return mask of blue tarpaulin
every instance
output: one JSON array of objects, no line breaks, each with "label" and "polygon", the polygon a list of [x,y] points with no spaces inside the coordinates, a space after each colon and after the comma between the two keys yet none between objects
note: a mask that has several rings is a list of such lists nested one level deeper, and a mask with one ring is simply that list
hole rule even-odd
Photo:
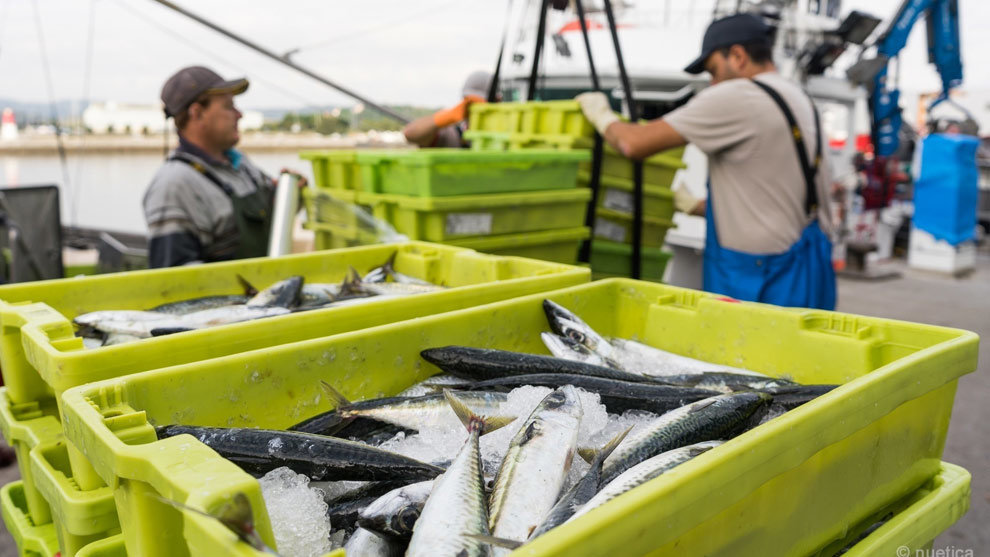
[{"label": "blue tarpaulin", "polygon": [[977,137],[955,134],[930,134],[921,141],[920,174],[914,186],[914,226],[931,234],[937,239],[956,245],[974,238],[974,230],[977,223],[978,175],[976,156],[979,141]]}]

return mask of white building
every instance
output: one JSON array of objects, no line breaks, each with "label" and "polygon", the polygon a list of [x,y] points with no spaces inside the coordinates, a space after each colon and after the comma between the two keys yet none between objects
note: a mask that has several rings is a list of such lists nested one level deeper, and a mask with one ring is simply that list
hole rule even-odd
[{"label": "white building", "polygon": [[[83,124],[94,133],[100,134],[107,133],[131,133],[137,135],[144,133],[161,134],[165,129],[165,125],[173,125],[166,120],[162,108],[155,105],[138,105],[107,102],[90,104],[83,112]],[[263,123],[263,114],[258,111],[242,111],[242,117],[238,124],[241,131],[257,130],[261,128]]]}]

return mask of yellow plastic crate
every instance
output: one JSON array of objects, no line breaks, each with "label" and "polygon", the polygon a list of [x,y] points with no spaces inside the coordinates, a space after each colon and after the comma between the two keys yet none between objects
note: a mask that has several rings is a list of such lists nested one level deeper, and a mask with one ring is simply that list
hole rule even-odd
[{"label": "yellow plastic crate", "polygon": [[[587,139],[570,135],[521,133],[516,133],[497,131],[479,131],[468,129],[463,134],[463,138],[470,142],[470,146],[473,151],[511,151],[535,149],[572,150],[578,150],[587,151],[589,143]],[[590,153],[586,156],[590,158]]]},{"label": "yellow plastic crate", "polygon": [[87,491],[81,490],[74,480],[69,460],[69,453],[64,437],[40,444],[31,451],[31,466],[37,488],[49,504],[58,537],[60,552],[63,557],[72,557],[88,544],[120,532],[112,490],[106,486]]},{"label": "yellow plastic crate", "polygon": [[553,230],[578,227],[584,223],[586,208],[591,196],[590,190],[574,188],[570,190],[443,197],[421,197],[363,193],[358,196],[359,202],[370,205],[375,217],[392,225],[397,232],[415,240],[446,243],[453,240]]},{"label": "yellow plastic crate", "polygon": [[[588,281],[589,270],[546,262],[486,255],[462,248],[414,242],[212,264],[23,284],[0,287],[0,364],[12,404],[38,403],[53,409],[62,392],[74,386],[106,378],[342,332]],[[350,266],[365,270],[380,264],[397,251],[396,270],[452,288],[446,290],[397,299],[374,300],[364,304],[328,308],[149,339],[133,343],[83,350],[81,339],[74,336],[71,318],[83,312],[108,309],[141,309],[176,300],[236,291],[238,274],[257,285],[266,285],[291,275],[303,275],[311,282],[340,282]],[[70,445],[69,452],[75,482],[86,492],[104,486],[83,457]],[[29,475],[27,453],[23,451],[22,474]],[[25,482],[28,495],[34,493],[32,481]],[[38,303],[12,303],[31,300]]]},{"label": "yellow plastic crate", "polygon": [[[683,154],[683,147],[651,156],[643,161],[643,184],[663,188],[670,188],[677,171],[686,168],[686,164],[681,161]],[[606,145],[603,154],[601,170],[602,175],[625,181],[631,184],[634,177],[633,172],[633,163],[609,145]],[[587,162],[580,165],[580,171],[590,173],[591,163]]]},{"label": "yellow plastic crate", "polygon": [[127,553],[123,535],[119,534],[89,544],[76,554],[79,557],[127,557]]},{"label": "yellow plastic crate", "polygon": [[346,190],[333,190],[305,189],[303,193],[303,200],[308,222],[314,222],[333,225],[340,228],[353,229],[358,229],[360,225],[360,219],[351,204],[370,212],[370,207],[357,203],[357,192]]},{"label": "yellow plastic crate", "polygon": [[0,509],[5,524],[19,551],[20,557],[45,557],[55,555],[58,551],[58,547],[54,525],[50,523],[40,525],[36,525],[34,518],[28,509],[22,482],[14,481],[0,487]]},{"label": "yellow plastic crate", "polygon": [[37,401],[17,404],[12,403],[7,396],[7,388],[0,389],[0,431],[7,442],[15,451],[22,483],[20,489],[27,511],[36,525],[42,525],[51,522],[51,510],[48,503],[37,488],[34,472],[30,465],[30,454],[34,448],[44,443],[62,437],[62,432],[58,417],[58,411],[54,400]]},{"label": "yellow plastic crate", "polygon": [[[145,555],[190,554],[194,555],[255,554],[215,522],[159,503],[144,494],[156,493],[198,508],[212,509],[240,490],[253,502],[259,533],[271,544],[272,536],[257,481],[203,445],[184,435],[157,441],[152,424],[183,423],[218,426],[283,428],[327,409],[318,382],[326,379],[352,400],[392,394],[438,371],[418,356],[426,348],[453,344],[546,353],[538,334],[548,329],[541,302],[547,297],[574,311],[604,335],[632,338],[663,349],[712,362],[749,368],[807,383],[839,383],[838,389],[748,432],[516,551],[518,555],[598,556],[603,555],[672,555],[805,556],[846,537],[847,530],[915,490],[938,473],[958,378],[975,370],[979,337],[967,331],[831,312],[727,302],[707,293],[640,281],[614,279],[404,322],[113,379],[76,388],[63,394],[65,432],[115,491],[128,553]],[[161,539],[185,540],[183,549],[161,547]]]},{"label": "yellow plastic crate", "polygon": [[[847,543],[843,541],[834,544],[819,553],[817,557],[832,557],[840,550],[851,545],[844,555],[851,557],[865,557],[878,555],[917,556],[920,549],[924,555],[931,555],[930,550],[936,537],[945,531],[962,517],[969,509],[971,474],[959,466],[943,462],[938,474],[916,491],[898,502],[875,513],[851,532],[849,538],[856,541]],[[882,519],[887,519],[881,526],[863,538],[861,533]]]}]

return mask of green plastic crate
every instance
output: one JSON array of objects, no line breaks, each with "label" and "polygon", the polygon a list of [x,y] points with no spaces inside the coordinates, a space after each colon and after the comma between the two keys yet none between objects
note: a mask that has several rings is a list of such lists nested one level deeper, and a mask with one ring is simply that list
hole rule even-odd
[{"label": "green plastic crate", "polygon": [[530,149],[579,150],[587,151],[588,143],[586,139],[569,135],[518,133],[491,131],[477,131],[468,129],[463,134],[464,139],[470,142],[471,149],[477,151],[508,151]]},{"label": "green plastic crate", "polygon": [[72,557],[88,544],[120,532],[112,490],[106,486],[87,491],[81,490],[73,479],[69,458],[69,451],[63,436],[35,447],[31,452],[31,465],[37,488],[49,504],[58,537],[61,556]]},{"label": "green plastic crate", "polygon": [[314,231],[314,249],[318,251],[320,250],[341,249],[375,244],[379,243],[378,238],[373,238],[369,236],[368,241],[364,241],[354,232],[358,229],[350,228],[340,228],[327,224],[315,222],[306,222],[303,226],[307,229]]},{"label": "green plastic crate", "polygon": [[127,557],[127,553],[123,534],[118,534],[89,544],[76,554],[79,557]]},{"label": "green plastic crate", "polygon": [[311,161],[315,187],[329,189],[358,190],[362,189],[362,174],[356,160],[356,150],[321,150],[317,151],[304,151],[299,153],[300,159]]},{"label": "green plastic crate", "polygon": [[[617,243],[596,239],[592,242],[591,253],[591,266],[594,279],[614,277],[630,277],[632,270],[631,264],[632,256],[632,245]],[[661,281],[666,267],[673,255],[669,252],[656,248],[642,247],[641,252],[641,279],[656,282]]]},{"label": "green plastic crate", "polygon": [[551,135],[567,135],[575,137],[590,137],[595,130],[590,122],[585,118],[578,102],[573,100],[510,102],[494,103],[473,103],[469,109],[469,130],[488,132],[500,132]]},{"label": "green plastic crate", "polygon": [[452,244],[498,255],[524,257],[573,265],[577,263],[578,250],[582,242],[590,236],[589,228],[584,227],[519,234],[504,235],[451,241]]},{"label": "green plastic crate", "polygon": [[855,540],[861,537],[863,531],[885,517],[894,515],[863,539],[853,542],[840,541],[831,545],[819,553],[817,557],[832,557],[840,550],[852,544],[844,555],[850,557],[865,557],[879,555],[920,555],[932,555],[931,550],[935,538],[959,520],[969,509],[971,474],[963,468],[943,462],[938,474],[916,491],[894,504],[881,510],[852,530],[849,538]]},{"label": "green plastic crate", "polygon": [[[600,179],[600,187],[597,206],[632,216],[633,211],[633,194],[634,188],[631,180],[626,180],[602,175]],[[675,211],[674,196],[670,189],[657,186],[643,185],[643,215],[668,220],[672,219]],[[590,183],[590,173],[583,171],[578,174],[578,184],[587,187]]]},{"label": "green plastic crate", "polygon": [[[240,490],[253,502],[259,533],[270,544],[272,536],[257,481],[189,436],[157,440],[152,425],[182,421],[188,424],[280,428],[327,410],[318,381],[327,380],[352,400],[390,395],[438,371],[419,357],[420,350],[450,344],[547,353],[538,333],[548,330],[542,302],[547,297],[577,313],[603,335],[631,338],[662,349],[720,364],[740,366],[806,383],[834,383],[842,386],[764,425],[757,427],[517,550],[516,555],[598,556],[603,555],[670,555],[807,556],[846,536],[849,529],[917,489],[938,472],[959,376],[976,370],[979,336],[962,330],[833,312],[724,301],[717,295],[659,284],[613,279],[378,327],[112,379],[75,388],[63,394],[66,436],[81,448],[104,480],[115,489],[128,553],[155,556],[188,551],[194,555],[257,555],[216,522],[157,502],[144,494],[155,493],[209,511]],[[161,547],[160,539],[185,540],[183,549]]]},{"label": "green plastic crate", "polygon": [[371,207],[358,202],[358,192],[347,190],[327,190],[305,189],[302,194],[307,217],[307,222],[331,225],[339,230],[354,230],[355,232],[361,228],[361,218],[356,209],[362,209],[370,214]]},{"label": "green plastic crate", "polygon": [[462,149],[423,149],[390,151],[358,152],[357,159],[363,174],[363,190],[370,193],[393,194],[429,197],[453,196],[569,189],[575,188],[578,164],[589,157],[586,151],[531,150],[503,152],[485,152]]},{"label": "green plastic crate", "polygon": [[59,551],[54,525],[50,523],[37,525],[28,508],[22,482],[14,481],[0,487],[0,509],[5,524],[19,551],[20,557],[46,557],[54,555]]},{"label": "green plastic crate", "polygon": [[[664,188],[670,188],[677,171],[688,166],[679,159],[683,154],[683,149],[671,151],[666,151],[648,158],[643,163],[643,184]],[[633,163],[607,144],[602,155],[601,175],[631,182],[633,178]],[[581,164],[580,170],[590,174],[591,162]]]},{"label": "green plastic crate", "polygon": [[[602,208],[597,208],[594,232],[595,238],[618,243],[631,243],[633,239],[633,215]],[[641,241],[644,247],[660,248],[664,245],[664,241],[667,231],[676,225],[672,220],[643,215]]]},{"label": "green plastic crate", "polygon": [[358,198],[360,202],[370,206],[375,217],[392,225],[397,232],[415,240],[445,243],[457,239],[533,232],[576,227],[584,223],[586,208],[591,196],[590,190],[575,188],[570,190],[443,197],[421,197],[379,194],[361,194]]}]

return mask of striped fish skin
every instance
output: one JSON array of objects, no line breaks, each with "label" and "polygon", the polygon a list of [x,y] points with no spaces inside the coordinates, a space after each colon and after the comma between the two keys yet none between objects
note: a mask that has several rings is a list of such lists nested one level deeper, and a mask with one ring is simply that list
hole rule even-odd
[{"label": "striped fish skin", "polygon": [[767,409],[772,397],[766,393],[747,392],[714,396],[671,411],[655,419],[638,431],[628,436],[604,463],[602,481],[609,482],[628,469],[647,459],[670,450],[705,441],[730,438],[743,430]]},{"label": "striped fish skin", "polygon": [[233,305],[241,305],[246,303],[249,298],[244,295],[217,295],[215,296],[208,296],[162,304],[151,309],[151,311],[176,315],[181,315],[197,311]]},{"label": "striped fish skin", "polygon": [[[583,412],[577,390],[570,385],[559,388],[547,395],[533,411],[526,422],[512,440],[497,474],[489,503],[490,527],[494,537],[524,542],[539,525],[558,499],[576,449],[578,432]],[[499,555],[507,553],[503,548],[493,548],[493,554]]]},{"label": "striped fish skin", "polygon": [[606,366],[618,369],[620,367],[616,361],[616,350],[609,342],[575,314],[562,306],[550,300],[543,300],[543,307],[549,324],[554,333],[581,345],[600,357],[604,361]]},{"label": "striped fish skin", "polygon": [[467,425],[469,437],[443,475],[434,482],[433,488],[414,527],[411,539],[406,553],[406,557],[478,557],[490,555],[489,546],[470,535],[489,535],[487,506],[479,444],[480,437],[485,428],[484,420],[473,414]]},{"label": "striped fish skin", "polygon": [[677,466],[707,451],[720,445],[722,441],[715,440],[702,442],[671,450],[652,457],[630,468],[607,483],[567,521],[573,520],[602,505],[624,493],[657,477]]}]

